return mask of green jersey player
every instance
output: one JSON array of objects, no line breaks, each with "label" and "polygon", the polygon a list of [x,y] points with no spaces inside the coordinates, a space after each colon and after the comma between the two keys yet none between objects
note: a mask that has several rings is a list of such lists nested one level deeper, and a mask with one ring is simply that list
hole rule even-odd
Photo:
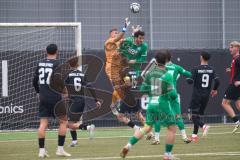
[{"label": "green jersey player", "polygon": [[[119,48],[119,52],[126,60],[128,64],[128,68],[126,69],[125,67],[124,75],[126,75],[130,77],[131,84],[131,89],[136,89],[137,87],[137,82],[136,78],[140,76],[141,74],[141,67],[142,63],[146,62],[148,46],[146,42],[144,42],[144,38],[145,34],[138,26],[135,29],[133,26],[133,36],[125,38],[121,43]],[[153,137],[153,133],[149,133],[146,139],[149,140]],[[137,106],[140,107],[140,103],[138,99],[137,102]],[[128,105],[130,107],[124,107],[127,108],[134,108]],[[145,124],[145,117],[144,119],[142,117],[142,121],[143,119]],[[131,96],[126,97],[129,99]],[[123,108],[121,105],[120,108]],[[131,93],[131,91],[128,92]]]},{"label": "green jersey player", "polygon": [[154,105],[149,105],[147,109],[146,118],[146,124],[141,130],[137,130],[132,138],[131,138],[126,146],[124,146],[120,155],[124,159],[131,147],[139,141],[143,136],[151,131],[153,126],[159,119],[161,126],[167,126],[167,133],[165,151],[164,158],[165,160],[174,158],[171,154],[175,137],[176,128],[175,124],[176,124],[175,114],[171,107],[169,102],[177,98],[177,94],[173,84],[172,75],[168,73],[165,69],[166,58],[166,54],[158,53],[156,56],[156,58],[158,65],[147,73],[145,77],[144,81],[141,87],[141,91],[147,92],[150,98],[150,101],[158,101],[158,104],[154,103]]},{"label": "green jersey player", "polygon": [[137,76],[139,76],[140,75],[141,65],[144,62],[146,62],[148,46],[146,42],[144,42],[144,37],[145,33],[143,31],[139,30],[134,33],[134,36],[128,37],[124,39],[119,48],[119,51],[122,56],[126,58],[128,62],[130,67],[136,71]]},{"label": "green jersey player", "polygon": [[[173,77],[173,81],[174,87],[177,91],[177,86],[176,88],[178,78],[182,75],[187,77],[191,77],[191,72],[187,71],[182,67],[178,65],[171,62],[171,54],[167,51],[166,50],[167,59],[166,68],[169,74],[170,73]],[[170,103],[176,115],[177,121],[177,125],[179,129],[181,132],[182,138],[185,143],[189,143],[191,142],[187,137],[184,125],[182,116],[181,115],[180,97],[178,93],[178,98],[171,101]],[[155,127],[155,138],[152,144],[154,145],[159,144],[160,125],[160,122],[156,123],[154,127]]]},{"label": "green jersey player", "polygon": [[[143,92],[147,92],[149,96],[149,100],[150,102],[148,106],[147,113],[146,124],[151,126],[156,123],[155,122],[156,119],[160,119],[160,124],[163,126],[167,126],[175,124],[175,114],[173,110],[169,106],[169,102],[171,99],[175,99],[176,90],[174,88],[172,77],[166,70],[160,69],[157,65],[154,69],[147,74],[143,83],[141,87],[141,91]],[[168,118],[163,118],[166,116]]]}]

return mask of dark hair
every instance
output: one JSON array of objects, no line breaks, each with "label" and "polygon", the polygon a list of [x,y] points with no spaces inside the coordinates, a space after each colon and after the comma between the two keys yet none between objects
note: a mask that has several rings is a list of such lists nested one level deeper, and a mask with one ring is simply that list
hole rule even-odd
[{"label": "dark hair", "polygon": [[58,49],[57,45],[55,44],[49,44],[46,49],[47,53],[48,54],[52,55],[56,54],[56,53]]},{"label": "dark hair", "polygon": [[211,56],[208,52],[202,51],[201,54],[202,58],[206,61],[208,61],[211,57]]},{"label": "dark hair", "polygon": [[110,32],[117,31],[119,30],[117,28],[112,28],[109,32],[110,35],[112,33]]},{"label": "dark hair", "polygon": [[139,30],[134,33],[134,37],[136,37],[136,38],[140,36],[140,35],[143,36],[145,35],[144,31]]},{"label": "dark hair", "polygon": [[167,56],[166,52],[162,50],[161,52],[161,50],[159,51],[155,54],[155,58],[158,64],[163,65],[165,65],[167,60]]},{"label": "dark hair", "polygon": [[163,54],[166,54],[166,57],[167,61],[170,61],[172,56],[170,52],[168,50],[166,50],[162,52],[166,52]]}]

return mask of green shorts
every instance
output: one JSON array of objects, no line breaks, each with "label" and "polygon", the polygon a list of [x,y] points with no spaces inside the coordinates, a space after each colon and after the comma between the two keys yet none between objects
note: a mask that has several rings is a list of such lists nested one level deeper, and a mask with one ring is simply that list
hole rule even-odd
[{"label": "green shorts", "polygon": [[175,114],[170,105],[169,100],[164,98],[160,98],[158,104],[154,103],[149,103],[148,106],[146,114],[146,124],[150,126],[152,126],[158,121],[160,121],[160,125],[164,127],[169,127],[167,126],[175,125],[176,123],[176,121]]},{"label": "green shorts", "polygon": [[178,98],[175,99],[170,101],[170,104],[173,110],[176,115],[181,115],[181,111],[180,100],[180,96],[178,93]]}]

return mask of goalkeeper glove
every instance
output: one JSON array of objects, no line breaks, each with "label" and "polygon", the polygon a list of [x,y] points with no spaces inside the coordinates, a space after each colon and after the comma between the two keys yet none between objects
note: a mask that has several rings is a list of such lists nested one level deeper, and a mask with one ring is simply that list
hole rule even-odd
[{"label": "goalkeeper glove", "polygon": [[122,32],[126,32],[127,28],[130,24],[130,20],[129,22],[128,18],[129,17],[125,18],[125,23],[123,29],[122,27]]},{"label": "goalkeeper glove", "polygon": [[139,25],[135,26],[132,26],[132,36],[134,36],[135,32],[140,31],[138,30],[142,31],[142,27]]}]

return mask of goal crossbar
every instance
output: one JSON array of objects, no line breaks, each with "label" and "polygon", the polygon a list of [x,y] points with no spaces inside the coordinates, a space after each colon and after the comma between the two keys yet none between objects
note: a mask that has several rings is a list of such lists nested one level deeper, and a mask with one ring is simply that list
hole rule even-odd
[{"label": "goal crossbar", "polygon": [[0,27],[51,27],[55,26],[58,27],[56,26],[63,27],[71,26],[76,27],[81,26],[81,23],[71,23],[63,22],[61,23],[0,23]]},{"label": "goal crossbar", "polygon": [[81,24],[80,22],[74,23],[60,22],[62,23],[0,23],[0,27],[76,27],[75,38],[75,47],[77,48],[75,48],[77,52],[77,56],[81,56],[82,54],[82,45],[81,41],[82,37],[81,32]]}]

